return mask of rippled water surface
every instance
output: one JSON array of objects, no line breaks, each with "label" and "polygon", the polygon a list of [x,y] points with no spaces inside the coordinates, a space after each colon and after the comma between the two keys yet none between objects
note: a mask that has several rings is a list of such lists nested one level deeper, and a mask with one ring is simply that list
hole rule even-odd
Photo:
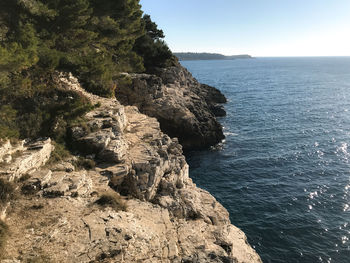
[{"label": "rippled water surface", "polygon": [[228,116],[219,120],[225,128],[226,140],[221,150],[189,153],[188,159],[191,169],[191,176],[197,184],[211,192],[230,212],[232,223],[241,228],[247,235],[249,241],[261,256],[264,262],[350,262],[350,75],[350,58],[259,58],[248,60],[218,61],[187,61],[183,63],[199,81],[219,88],[230,100],[225,106]]}]

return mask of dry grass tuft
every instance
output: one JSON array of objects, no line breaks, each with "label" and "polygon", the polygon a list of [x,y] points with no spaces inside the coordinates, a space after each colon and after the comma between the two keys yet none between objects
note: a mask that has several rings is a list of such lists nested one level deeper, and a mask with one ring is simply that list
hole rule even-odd
[{"label": "dry grass tuft", "polygon": [[102,207],[110,207],[117,211],[126,211],[127,209],[126,203],[124,199],[118,194],[114,192],[109,192],[101,195],[100,197],[95,203]]}]

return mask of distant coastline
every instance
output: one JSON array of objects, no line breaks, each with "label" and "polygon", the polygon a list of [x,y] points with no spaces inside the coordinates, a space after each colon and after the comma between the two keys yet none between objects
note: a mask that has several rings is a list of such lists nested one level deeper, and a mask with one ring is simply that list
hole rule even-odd
[{"label": "distant coastline", "polygon": [[221,54],[215,53],[204,53],[184,52],[175,52],[174,54],[180,61],[191,60],[224,60],[243,59],[250,59],[253,57],[251,56],[246,54],[238,55],[226,56]]}]

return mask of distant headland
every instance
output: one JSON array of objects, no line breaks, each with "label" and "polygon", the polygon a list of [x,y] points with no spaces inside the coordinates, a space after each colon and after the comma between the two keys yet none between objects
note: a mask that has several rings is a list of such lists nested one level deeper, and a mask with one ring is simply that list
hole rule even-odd
[{"label": "distant headland", "polygon": [[224,60],[243,59],[249,59],[253,57],[251,56],[246,54],[238,55],[226,56],[221,54],[215,53],[203,53],[185,52],[179,52],[174,54],[180,61],[189,60]]}]

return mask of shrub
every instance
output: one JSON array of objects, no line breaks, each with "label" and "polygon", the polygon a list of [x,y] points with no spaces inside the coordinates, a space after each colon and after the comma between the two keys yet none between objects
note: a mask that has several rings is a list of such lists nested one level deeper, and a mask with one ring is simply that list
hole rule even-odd
[{"label": "shrub", "polygon": [[13,198],[15,189],[13,185],[7,181],[3,179],[0,179],[0,205],[2,205],[4,204]]},{"label": "shrub", "polygon": [[4,87],[0,87],[0,115],[0,138],[26,138],[51,137],[57,141],[62,142],[66,140],[67,133],[67,129],[74,120],[82,116],[93,108],[87,98],[75,92],[61,89],[56,87],[49,73],[44,76],[35,72],[27,72],[33,77],[23,79],[21,75],[14,75],[11,85]]},{"label": "shrub", "polygon": [[66,148],[63,144],[58,144],[60,143],[53,142],[53,143],[55,147],[54,151],[51,154],[50,158],[47,163],[49,165],[55,164],[56,163],[60,161],[63,161],[71,156],[71,154]]},{"label": "shrub", "polygon": [[0,138],[15,138],[19,136],[19,132],[15,122],[17,112],[9,105],[2,105],[4,106],[0,106]]},{"label": "shrub", "polygon": [[60,59],[60,55],[58,51],[53,49],[49,49],[49,48],[45,46],[40,49],[39,50],[39,58],[38,65],[42,68],[44,68],[52,71],[58,67]]},{"label": "shrub", "polygon": [[74,166],[79,169],[84,169],[89,170],[94,169],[96,165],[95,161],[91,159],[87,159],[82,157],[80,157],[74,162]]},{"label": "shrub", "polygon": [[110,207],[117,211],[123,210],[121,211],[126,211],[127,207],[125,202],[120,195],[114,192],[110,192],[108,193],[102,194],[100,198],[95,203],[102,207]]},{"label": "shrub", "polygon": [[157,24],[152,21],[149,15],[145,14],[142,19],[145,29],[146,33],[135,41],[135,44],[133,48],[135,52],[143,58],[144,64],[146,71],[151,72],[153,68],[158,67],[167,67],[173,65],[174,57],[171,51],[163,39],[164,38],[164,34],[162,30],[158,29]]},{"label": "shrub", "polygon": [[132,84],[132,80],[130,76],[128,75],[120,74],[122,75],[118,76],[117,81],[117,89],[122,87],[125,88],[125,87],[130,88]]},{"label": "shrub", "polygon": [[26,261],[26,263],[47,263],[52,262],[50,258],[50,257],[47,256],[41,253],[39,253],[39,254],[33,257],[28,258]]}]

